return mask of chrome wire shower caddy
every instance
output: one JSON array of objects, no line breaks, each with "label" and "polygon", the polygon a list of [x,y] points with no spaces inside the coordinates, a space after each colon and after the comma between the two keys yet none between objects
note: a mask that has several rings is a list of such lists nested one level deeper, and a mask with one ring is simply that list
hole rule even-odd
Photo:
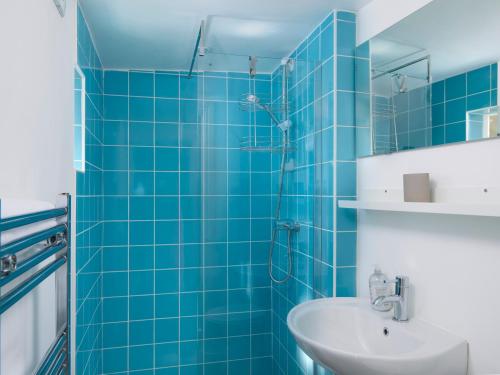
[{"label": "chrome wire shower caddy", "polygon": [[[70,349],[69,329],[70,321],[70,262],[71,214],[71,196],[65,193],[61,195],[65,201],[63,207],[50,209],[12,217],[0,218],[0,242],[3,235],[16,230],[22,230],[30,233],[5,244],[0,243],[0,316],[7,311],[50,276],[54,275],[55,280],[56,326],[56,334],[54,340],[35,370],[34,375],[57,375],[70,373],[70,361],[69,357]],[[29,231],[30,226],[39,229]]]}]

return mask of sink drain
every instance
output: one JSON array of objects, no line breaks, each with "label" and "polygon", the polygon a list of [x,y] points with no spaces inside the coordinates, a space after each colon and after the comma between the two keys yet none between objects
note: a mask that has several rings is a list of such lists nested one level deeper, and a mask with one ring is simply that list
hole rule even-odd
[{"label": "sink drain", "polygon": [[388,336],[389,334],[389,329],[386,327],[384,327],[383,332],[384,336]]}]

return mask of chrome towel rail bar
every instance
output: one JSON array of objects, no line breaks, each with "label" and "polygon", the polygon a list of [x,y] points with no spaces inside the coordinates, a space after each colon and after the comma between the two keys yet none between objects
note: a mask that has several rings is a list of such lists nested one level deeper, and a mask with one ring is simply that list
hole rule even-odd
[{"label": "chrome towel rail bar", "polygon": [[[70,339],[69,335],[70,319],[69,313],[70,309],[69,293],[70,289],[70,274],[71,200],[70,194],[64,194],[66,202],[65,207],[46,210],[28,214],[5,218],[0,218],[0,240],[2,239],[1,234],[19,228],[53,219],[63,219],[55,221],[52,227],[31,233],[4,245],[0,244],[0,315],[4,313],[50,276],[55,275],[56,311],[56,328],[59,333],[35,372],[34,375],[57,375],[70,373]],[[27,277],[16,284],[5,293],[2,289],[14,281],[20,276],[29,272]],[[23,259],[18,262],[18,256]]]}]

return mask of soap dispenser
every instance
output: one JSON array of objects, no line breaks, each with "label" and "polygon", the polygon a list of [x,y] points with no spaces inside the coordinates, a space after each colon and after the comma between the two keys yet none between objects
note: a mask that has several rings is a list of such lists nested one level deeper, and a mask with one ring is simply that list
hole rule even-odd
[{"label": "soap dispenser", "polygon": [[383,273],[378,265],[375,265],[373,274],[369,278],[370,301],[373,308],[378,311],[389,311],[392,307],[390,303],[385,303],[381,305],[377,306],[374,305],[375,300],[379,297],[389,295],[389,285],[387,276]]}]

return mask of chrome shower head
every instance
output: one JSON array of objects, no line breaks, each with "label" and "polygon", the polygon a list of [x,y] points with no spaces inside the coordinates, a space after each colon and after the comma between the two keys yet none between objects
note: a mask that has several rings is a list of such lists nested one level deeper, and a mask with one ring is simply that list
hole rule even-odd
[{"label": "chrome shower head", "polygon": [[267,112],[268,114],[276,125],[280,124],[279,120],[273,112],[269,104],[263,104],[258,96],[254,94],[250,93],[244,95],[242,100],[240,102],[240,109],[247,111],[254,111],[259,110]]}]

